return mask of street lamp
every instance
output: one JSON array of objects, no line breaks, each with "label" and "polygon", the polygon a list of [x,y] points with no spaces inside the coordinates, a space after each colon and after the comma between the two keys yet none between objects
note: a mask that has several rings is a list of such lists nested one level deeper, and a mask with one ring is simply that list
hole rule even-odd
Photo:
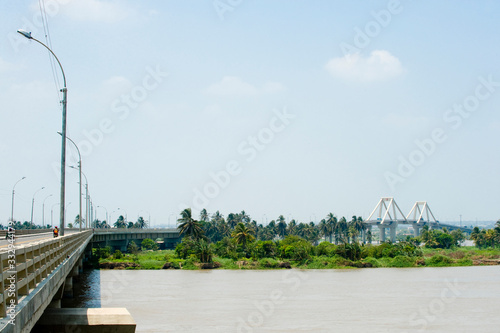
[{"label": "street lamp", "polygon": [[108,212],[106,208],[102,206],[98,206],[95,208],[103,208],[106,212],[106,222],[109,223],[108,216]]},{"label": "street lamp", "polygon": [[119,210],[123,210],[125,213],[125,222],[127,222],[127,218],[128,220],[127,215],[127,214],[126,210],[119,208],[116,209]]},{"label": "street lamp", "polygon": [[62,129],[61,133],[62,137],[61,156],[61,180],[60,201],[61,205],[60,210],[60,235],[64,237],[65,213],[65,175],[66,153],[66,117],[67,97],[67,93],[66,80],[63,68],[59,60],[52,50],[47,46],[43,43],[36,39],[31,36],[31,32],[28,32],[22,29],[16,31],[28,39],[33,40],[37,42],[43,46],[53,55],[60,67],[63,77],[64,87],[59,90],[63,93],[62,106]]},{"label": "street lamp", "polygon": [[13,187],[12,194],[12,202],[11,219],[12,224],[14,221],[14,216],[13,218],[14,210],[14,199],[15,191],[15,187],[18,183],[26,178],[27,177],[22,177],[21,179],[17,181]]},{"label": "street lamp", "polygon": [[[75,147],[77,150],[79,157],[78,165],[79,173],[79,191],[80,195],[79,200],[79,230],[81,233],[82,223],[82,163],[80,151],[78,147],[74,141],[70,138],[66,137]],[[62,132],[57,132],[58,134],[62,136]]]},{"label": "street lamp", "polygon": [[31,215],[31,219],[30,221],[32,226],[33,224],[33,217],[34,203],[35,195],[40,191],[44,189],[46,187],[43,187],[38,190],[36,191],[35,192],[32,199]]},{"label": "street lamp", "polygon": [[140,213],[144,211],[144,212],[148,213],[148,222],[149,226],[147,224],[146,227],[152,227],[151,226],[151,221],[150,223],[151,219],[150,212],[145,210],[141,210],[140,212],[139,210],[138,218],[139,220],[140,214]]},{"label": "street lamp", "polygon": [[[79,170],[80,176],[80,218],[81,216],[81,195],[82,197],[81,188],[81,176],[83,175],[86,181],[86,186],[85,184],[86,192],[86,219],[85,217],[86,223],[86,228],[88,228],[89,207],[89,203],[88,184],[88,180],[85,174],[82,172],[81,167],[81,159],[80,161],[79,168],[73,167],[75,166],[70,166],[70,168]],[[80,226],[81,224],[81,218],[80,220]]]},{"label": "street lamp", "polygon": [[44,199],[42,207],[42,226],[45,226],[44,213],[44,209],[45,201],[50,197],[54,195],[51,194],[49,195]]}]

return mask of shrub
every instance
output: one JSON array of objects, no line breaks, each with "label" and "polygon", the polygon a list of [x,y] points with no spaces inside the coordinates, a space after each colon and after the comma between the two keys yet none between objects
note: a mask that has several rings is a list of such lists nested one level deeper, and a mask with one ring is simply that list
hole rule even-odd
[{"label": "shrub", "polygon": [[151,240],[153,239],[146,238],[141,242],[141,246],[143,250],[157,250],[158,248],[158,246],[155,241]]},{"label": "shrub", "polygon": [[347,243],[348,244],[343,244],[336,247],[335,252],[338,255],[344,258],[352,261],[356,261],[361,259],[361,249],[358,243],[351,244]]},{"label": "shrub", "polygon": [[113,255],[113,259],[119,259],[123,258],[123,254],[120,250],[116,250]]},{"label": "shrub", "polygon": [[392,259],[391,266],[394,267],[413,267],[415,264],[415,259],[407,256],[399,255]]},{"label": "shrub", "polygon": [[335,245],[328,242],[321,242],[315,249],[317,257],[318,256],[326,256],[331,257],[335,255],[335,251],[336,247]]},{"label": "shrub", "polygon": [[279,268],[279,263],[277,260],[270,258],[264,258],[259,260],[259,265],[264,268]]},{"label": "shrub", "polygon": [[453,262],[454,261],[450,258],[446,256],[440,254],[436,254],[427,260],[427,264],[431,266],[447,266]]},{"label": "shrub", "polygon": [[135,242],[133,241],[132,241],[128,244],[127,249],[127,251],[132,254],[137,254],[139,252],[139,248]]},{"label": "shrub", "polygon": [[287,236],[284,240],[280,242],[279,247],[279,251],[281,258],[290,259],[296,261],[303,261],[309,259],[313,251],[312,245],[307,241],[300,237],[296,236]]},{"label": "shrub", "polygon": [[108,247],[100,248],[100,247],[92,249],[92,255],[98,258],[99,259],[103,259],[108,258],[111,254],[111,247],[107,246]]}]

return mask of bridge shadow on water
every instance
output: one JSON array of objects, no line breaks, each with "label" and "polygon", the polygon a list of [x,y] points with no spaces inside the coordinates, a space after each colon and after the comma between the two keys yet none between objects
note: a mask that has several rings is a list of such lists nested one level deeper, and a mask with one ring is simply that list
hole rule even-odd
[{"label": "bridge shadow on water", "polygon": [[101,308],[101,285],[100,270],[96,269],[85,269],[83,273],[78,276],[73,278],[73,298],[62,298],[62,308]]}]

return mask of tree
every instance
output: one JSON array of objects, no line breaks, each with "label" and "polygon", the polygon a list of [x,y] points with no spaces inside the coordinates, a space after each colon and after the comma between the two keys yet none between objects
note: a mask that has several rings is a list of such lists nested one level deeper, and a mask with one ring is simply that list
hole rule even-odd
[{"label": "tree", "polygon": [[141,242],[141,246],[143,250],[154,250],[158,249],[158,245],[152,239],[146,238]]},{"label": "tree", "polygon": [[191,237],[196,240],[200,239],[204,234],[204,232],[200,222],[192,218],[192,213],[191,208],[186,208],[180,213],[181,217],[177,220],[179,224],[178,228],[180,231],[180,235],[186,235]]},{"label": "tree", "polygon": [[120,215],[117,220],[113,225],[115,228],[126,228],[127,226],[127,224],[125,223],[123,215]]},{"label": "tree", "polygon": [[205,241],[206,240],[202,239],[196,243],[195,250],[196,254],[201,262],[204,263],[210,263],[212,262],[213,250],[210,244]]},{"label": "tree", "polygon": [[253,230],[252,230],[240,222],[236,226],[231,236],[235,239],[236,243],[242,246],[244,250],[246,250],[247,244],[255,240],[254,234]]},{"label": "tree", "polygon": [[237,224],[237,218],[234,213],[229,213],[227,217],[227,222],[230,228],[233,229],[234,229]]},{"label": "tree", "polygon": [[139,252],[139,248],[135,242],[133,241],[132,241],[128,244],[127,249],[127,251],[132,254],[137,254]]},{"label": "tree", "polygon": [[[328,234],[330,239],[330,243],[332,243],[332,237],[335,232],[336,232],[337,228],[337,219],[334,215],[333,213],[329,213],[327,216],[326,222],[328,226]],[[336,245],[337,243],[337,237],[335,243]]]},{"label": "tree", "polygon": [[141,229],[147,228],[147,224],[143,217],[141,217],[143,216],[139,217],[135,225],[134,226]]},{"label": "tree", "polygon": [[281,238],[282,239],[285,237],[287,228],[287,224],[283,215],[280,215],[278,219],[277,229],[277,233]]},{"label": "tree", "polygon": [[209,218],[207,210],[205,208],[201,210],[200,215],[200,221],[203,222],[208,222],[209,220]]}]

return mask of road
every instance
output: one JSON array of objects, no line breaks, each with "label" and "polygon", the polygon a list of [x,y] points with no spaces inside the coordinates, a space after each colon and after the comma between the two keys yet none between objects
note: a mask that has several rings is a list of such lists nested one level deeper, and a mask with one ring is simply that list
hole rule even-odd
[{"label": "road", "polygon": [[[53,237],[53,233],[51,232],[46,232],[48,233],[44,233],[28,235],[17,236],[14,243],[16,247],[30,245],[31,243],[35,243],[41,241],[41,240],[52,239]],[[0,251],[4,251],[3,250],[8,248],[9,242],[9,241],[4,238],[3,237],[0,241]],[[76,233],[79,231],[77,230],[65,230],[65,235]]]}]

